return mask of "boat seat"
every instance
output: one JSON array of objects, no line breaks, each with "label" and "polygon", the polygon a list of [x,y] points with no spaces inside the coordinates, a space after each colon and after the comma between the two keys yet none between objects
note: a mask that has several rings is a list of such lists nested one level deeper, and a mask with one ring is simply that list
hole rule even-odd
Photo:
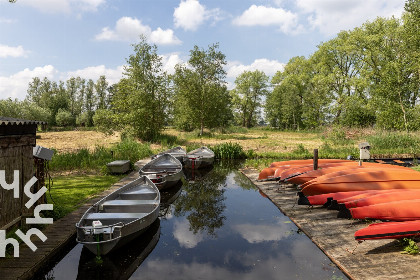
[{"label": "boat seat", "polygon": [[149,213],[91,213],[85,216],[85,218],[86,224],[90,225],[92,221],[100,220],[104,226],[106,225],[110,225],[115,224],[120,222],[124,222],[125,223],[133,221],[137,219],[145,217]]},{"label": "boat seat", "polygon": [[120,199],[127,200],[151,200],[156,198],[157,197],[157,193],[149,189],[142,189],[138,190],[121,193],[119,196],[120,196]]},{"label": "boat seat", "polygon": [[113,200],[107,201],[99,206],[99,210],[108,213],[148,213],[157,207],[160,203],[155,200],[134,200],[128,199],[124,200],[118,199],[120,200]]},{"label": "boat seat", "polygon": [[155,200],[111,200],[103,203],[102,205],[106,206],[107,205],[124,205],[128,206],[135,205],[144,205],[157,204],[159,203]]}]

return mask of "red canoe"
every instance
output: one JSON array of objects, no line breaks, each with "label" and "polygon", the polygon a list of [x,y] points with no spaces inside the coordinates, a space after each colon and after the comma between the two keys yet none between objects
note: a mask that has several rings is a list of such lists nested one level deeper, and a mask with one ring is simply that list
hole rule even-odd
[{"label": "red canoe", "polygon": [[[382,220],[401,221],[420,220],[420,199],[416,199],[412,200],[403,200],[377,204],[361,207],[346,209],[341,209],[339,217],[343,218],[366,219],[377,219]],[[348,211],[349,216],[344,216],[342,211]]]},{"label": "red canoe", "polygon": [[373,163],[365,163],[361,166],[356,162],[348,162],[342,163],[332,164],[324,167],[317,170],[313,170],[291,178],[287,179],[288,182],[295,184],[303,184],[311,180],[315,179],[324,175],[342,171],[344,172],[336,174],[336,176],[344,175],[354,173],[358,171],[354,169],[360,169],[362,172],[364,168],[396,168],[406,170],[412,170],[408,168],[401,166],[387,164]]},{"label": "red canoe", "polygon": [[373,190],[365,190],[363,191],[357,191],[343,192],[329,193],[317,195],[309,196],[304,196],[302,192],[298,193],[299,197],[298,204],[301,205],[325,205],[327,203],[328,199],[333,200],[338,200],[355,196],[360,194],[367,193],[375,194],[379,191]]},{"label": "red canoe", "polygon": [[356,240],[362,240],[385,239],[394,239],[420,235],[420,220],[414,220],[416,221],[396,222],[387,222],[371,224],[369,226],[356,231],[354,235]]},{"label": "red canoe", "polygon": [[343,203],[346,208],[351,208],[362,207],[376,204],[392,202],[393,201],[407,200],[420,199],[420,190],[398,190],[393,192],[379,192],[371,196],[357,199],[355,196],[354,199],[346,201],[338,201],[339,203]]},{"label": "red canoe", "polygon": [[301,191],[306,195],[314,195],[326,193],[365,190],[396,189],[420,189],[420,172],[398,169],[377,169],[370,169],[369,172],[362,172],[324,179],[318,178],[315,182],[309,181],[308,183]]},{"label": "red canoe", "polygon": [[[286,165],[307,165],[313,163],[313,159],[308,159],[306,160],[292,160],[286,161],[274,162],[269,166],[272,167],[276,167]],[[350,162],[350,160],[334,159],[318,159],[318,163],[324,163],[343,162]]]}]

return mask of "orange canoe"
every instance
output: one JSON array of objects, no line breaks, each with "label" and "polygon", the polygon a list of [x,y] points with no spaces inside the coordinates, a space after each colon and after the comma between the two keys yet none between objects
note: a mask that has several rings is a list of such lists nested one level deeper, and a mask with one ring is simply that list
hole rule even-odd
[{"label": "orange canoe", "polygon": [[362,240],[385,239],[394,239],[413,236],[420,236],[420,220],[414,220],[416,221],[396,222],[386,222],[371,224],[367,227],[361,229],[357,231],[354,235],[356,240]]},{"label": "orange canoe", "polygon": [[309,196],[305,196],[302,192],[298,192],[299,197],[298,201],[298,205],[321,205],[328,206],[327,202],[333,200],[337,200],[341,199],[355,196],[364,193],[376,193],[379,191],[371,190],[365,190],[363,191],[357,191],[343,192],[329,193],[317,195]]},{"label": "orange canoe", "polygon": [[394,165],[387,164],[373,163],[369,163],[365,162],[362,166],[359,166],[358,162],[348,162],[342,163],[331,164],[322,168],[315,170],[310,171],[299,175],[292,178],[287,179],[288,182],[295,184],[303,184],[311,180],[315,179],[324,175],[336,172],[345,171],[341,173],[337,173],[336,176],[338,176],[355,173],[354,169],[358,169],[362,170],[365,168],[394,168],[406,170],[413,170],[406,167]]},{"label": "orange canoe", "polygon": [[393,192],[386,192],[384,193],[380,192],[375,194],[368,197],[361,198],[357,199],[357,198],[345,201],[340,202],[338,203],[343,203],[346,208],[351,208],[362,207],[376,204],[392,202],[393,201],[407,200],[420,199],[420,190],[400,190]]},{"label": "orange canoe", "polygon": [[415,199],[413,200],[403,200],[377,204],[361,207],[345,209],[349,215],[347,216],[343,216],[344,212],[340,212],[342,218],[367,219],[374,219],[396,221],[403,221],[420,220],[420,199]]},{"label": "orange canoe", "polygon": [[[272,167],[276,167],[286,165],[304,165],[313,164],[313,159],[307,159],[305,160],[292,160],[286,161],[274,162],[269,166]],[[351,162],[350,160],[334,159],[318,159],[318,163],[324,163],[343,162]]]},{"label": "orange canoe", "polygon": [[[391,168],[383,169],[376,168],[373,170],[371,169],[367,172],[362,172],[340,176],[333,177],[325,179],[318,178],[315,182],[310,181],[303,187],[302,192],[306,195],[314,195],[326,193],[363,190],[398,189],[420,189],[420,172],[412,170],[392,169]],[[367,168],[363,170],[369,170]]]}]

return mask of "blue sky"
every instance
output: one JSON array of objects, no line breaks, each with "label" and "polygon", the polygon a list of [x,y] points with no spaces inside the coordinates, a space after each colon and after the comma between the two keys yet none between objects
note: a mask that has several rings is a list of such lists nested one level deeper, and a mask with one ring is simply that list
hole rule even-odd
[{"label": "blue sky", "polygon": [[101,75],[105,75],[110,84],[117,82],[122,76],[122,70],[127,58],[133,53],[132,43],[137,42],[140,34],[145,34],[150,42],[158,46],[158,53],[162,56],[165,70],[171,73],[175,64],[188,61],[189,51],[196,45],[205,49],[211,44],[218,42],[228,62],[226,68],[228,85],[232,87],[236,76],[246,70],[261,70],[271,76],[283,68],[290,58],[302,55],[307,57],[317,50],[317,45],[332,38],[341,30],[349,30],[379,16],[386,17],[400,17],[404,7],[404,0],[217,0],[35,0],[18,0],[13,5],[6,0],[0,0],[0,98],[24,99],[28,83],[35,77],[47,77],[51,80],[66,80],[72,76],[95,80]]}]

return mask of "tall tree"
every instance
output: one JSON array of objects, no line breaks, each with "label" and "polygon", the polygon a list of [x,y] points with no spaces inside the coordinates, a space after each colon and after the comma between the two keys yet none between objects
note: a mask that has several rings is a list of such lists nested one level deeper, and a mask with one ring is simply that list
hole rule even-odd
[{"label": "tall tree", "polygon": [[142,36],[139,43],[134,45],[134,54],[130,55],[125,68],[124,77],[118,84],[113,96],[113,109],[115,113],[116,122],[123,127],[133,127],[137,136],[145,140],[153,140],[159,135],[165,124],[167,118],[166,113],[170,92],[167,86],[168,76],[162,69],[162,59],[157,53],[157,49],[156,45],[151,45],[147,43],[146,38]]},{"label": "tall tree", "polygon": [[224,125],[232,118],[230,105],[231,101],[225,82],[226,73],[223,67],[226,63],[225,55],[219,50],[219,44],[213,44],[206,50],[195,46],[190,52],[190,58],[187,65],[177,65],[174,77],[175,105],[174,114],[178,127],[192,129],[199,128],[201,136],[205,127],[212,128]]},{"label": "tall tree", "polygon": [[86,125],[89,126],[93,126],[93,118],[94,112],[96,105],[97,99],[95,93],[95,84],[92,79],[89,79],[86,86],[85,95],[85,104],[84,109],[85,107],[86,121]]},{"label": "tall tree", "polygon": [[108,82],[106,81],[106,77],[103,75],[101,75],[99,79],[97,81],[95,85],[95,88],[98,102],[97,103],[97,109],[107,109],[108,107],[108,96],[107,92],[108,86]]},{"label": "tall tree", "polygon": [[269,78],[264,72],[257,70],[253,71],[246,71],[241,74],[236,78],[235,83],[236,86],[234,90],[230,91],[233,97],[232,102],[239,116],[242,126],[249,128],[255,125],[257,121],[259,110],[261,106],[262,97],[266,95],[268,91],[268,82]]}]

